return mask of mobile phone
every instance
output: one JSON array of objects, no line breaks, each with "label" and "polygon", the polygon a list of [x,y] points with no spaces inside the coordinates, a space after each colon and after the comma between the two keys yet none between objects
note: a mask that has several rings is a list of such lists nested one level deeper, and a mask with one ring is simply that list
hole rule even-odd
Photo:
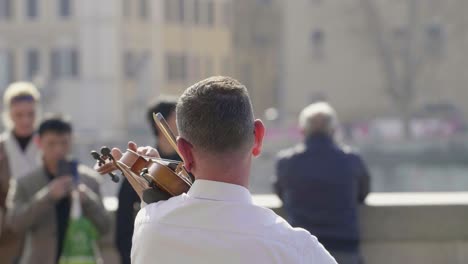
[{"label": "mobile phone", "polygon": [[78,166],[78,162],[75,160],[60,160],[58,163],[57,177],[68,175],[72,176],[74,183],[78,183],[79,179]]}]

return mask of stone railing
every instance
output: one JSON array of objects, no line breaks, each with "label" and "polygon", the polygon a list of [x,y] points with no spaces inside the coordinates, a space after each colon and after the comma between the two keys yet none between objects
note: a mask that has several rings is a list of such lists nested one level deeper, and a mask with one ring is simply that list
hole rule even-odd
[{"label": "stone railing", "polygon": [[[367,264],[402,264],[406,263],[417,264],[468,264],[468,192],[466,193],[372,193],[366,200],[366,205],[361,208],[362,253]],[[259,205],[273,209],[279,215],[283,214],[281,201],[274,195],[254,195],[254,202]],[[104,263],[118,263],[118,257],[113,246],[112,233],[102,240]],[[105,198],[105,204],[109,211],[114,212],[117,206],[116,198]]]}]

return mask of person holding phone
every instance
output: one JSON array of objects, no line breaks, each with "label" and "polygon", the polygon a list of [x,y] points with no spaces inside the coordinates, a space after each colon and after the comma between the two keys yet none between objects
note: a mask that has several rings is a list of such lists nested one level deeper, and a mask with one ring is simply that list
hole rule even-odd
[{"label": "person holding phone", "polygon": [[33,263],[53,264],[58,262],[61,253],[70,213],[70,194],[73,188],[78,188],[84,216],[94,224],[100,235],[108,231],[110,218],[103,205],[99,189],[100,176],[91,169],[81,164],[77,166],[77,178],[73,179],[71,163],[63,162],[69,155],[72,143],[72,125],[60,116],[52,116],[47,118],[40,124],[38,132],[39,136],[39,145],[42,152],[43,166],[18,180],[16,184],[8,195],[8,209],[7,220],[9,227],[18,232],[24,232],[26,236],[26,241],[20,263],[24,264]]}]

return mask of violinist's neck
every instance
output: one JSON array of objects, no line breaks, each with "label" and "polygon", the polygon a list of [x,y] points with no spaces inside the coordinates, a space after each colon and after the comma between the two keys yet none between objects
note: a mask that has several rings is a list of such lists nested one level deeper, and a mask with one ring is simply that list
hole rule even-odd
[{"label": "violinist's neck", "polygon": [[212,158],[200,159],[197,163],[196,167],[193,173],[196,179],[200,179],[221,182],[239,185],[244,187],[248,189],[249,185],[249,181],[251,160],[251,156],[239,157],[233,156],[229,156],[224,158],[219,158],[214,159]]}]

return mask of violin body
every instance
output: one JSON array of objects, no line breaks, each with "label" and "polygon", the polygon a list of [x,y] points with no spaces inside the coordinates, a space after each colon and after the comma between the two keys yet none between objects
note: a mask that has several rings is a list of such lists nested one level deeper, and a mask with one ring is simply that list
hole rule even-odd
[{"label": "violin body", "polygon": [[121,159],[116,162],[117,167],[122,171],[125,177],[129,180],[134,180],[138,181],[140,185],[144,182],[147,186],[147,188],[151,188],[155,186],[173,196],[179,195],[188,191],[192,184],[192,180],[190,174],[185,169],[182,162],[144,157],[131,150],[127,150],[123,155]]}]

